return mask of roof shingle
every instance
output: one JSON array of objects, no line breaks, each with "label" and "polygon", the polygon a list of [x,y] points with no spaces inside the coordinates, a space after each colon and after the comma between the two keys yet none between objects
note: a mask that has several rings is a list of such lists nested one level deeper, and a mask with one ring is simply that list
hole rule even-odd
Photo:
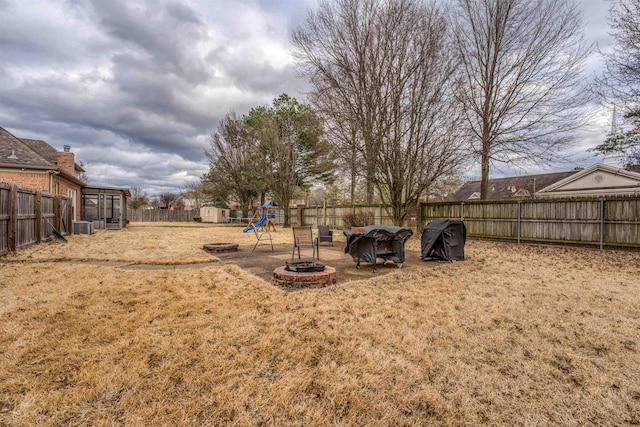
[{"label": "roof shingle", "polygon": [[32,148],[0,126],[0,164],[44,168],[56,168],[55,163],[50,161],[37,152]]}]

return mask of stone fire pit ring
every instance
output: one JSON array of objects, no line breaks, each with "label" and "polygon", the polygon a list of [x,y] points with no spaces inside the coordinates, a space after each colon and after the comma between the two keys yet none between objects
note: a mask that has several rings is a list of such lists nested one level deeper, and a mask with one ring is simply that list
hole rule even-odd
[{"label": "stone fire pit ring", "polygon": [[216,253],[225,252],[238,251],[239,243],[209,243],[203,245],[203,249],[208,252]]},{"label": "stone fire pit ring", "polygon": [[324,267],[324,271],[308,272],[302,272],[288,271],[284,265],[275,269],[273,273],[273,283],[279,286],[292,289],[311,288],[319,288],[331,285],[336,283],[336,271],[334,267],[326,266]]}]

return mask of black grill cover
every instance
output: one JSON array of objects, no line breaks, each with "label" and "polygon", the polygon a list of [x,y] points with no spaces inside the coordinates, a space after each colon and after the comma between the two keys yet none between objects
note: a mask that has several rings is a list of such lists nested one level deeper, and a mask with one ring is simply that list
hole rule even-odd
[{"label": "black grill cover", "polygon": [[382,225],[371,225],[364,227],[365,232],[354,232],[350,230],[343,230],[347,240],[345,252],[350,254],[354,259],[359,259],[365,262],[374,263],[377,257],[392,261],[395,263],[403,263],[405,258],[404,251],[404,243],[413,233],[411,229],[399,227]]},{"label": "black grill cover", "polygon": [[422,250],[420,259],[424,260],[429,258],[434,259],[450,261],[455,260],[464,260],[464,247],[466,240],[466,228],[463,221],[446,219],[433,221],[428,224],[423,231],[421,238],[421,244]]}]

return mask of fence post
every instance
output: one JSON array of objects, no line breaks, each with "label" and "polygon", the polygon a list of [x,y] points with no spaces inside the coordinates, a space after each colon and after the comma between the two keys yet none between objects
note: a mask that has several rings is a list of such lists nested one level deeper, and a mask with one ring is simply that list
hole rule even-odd
[{"label": "fence post", "polygon": [[519,245],[521,238],[521,206],[522,202],[518,200],[517,205],[517,242]]},{"label": "fence post", "polygon": [[17,219],[18,213],[18,190],[16,185],[11,185],[10,189],[9,202],[9,211],[8,234],[8,248],[10,252],[15,252],[17,249],[17,235],[18,223]]},{"label": "fence post", "polygon": [[323,203],[323,225],[328,225],[327,218],[327,213],[326,198],[324,198]]},{"label": "fence post", "polygon": [[36,191],[35,208],[35,225],[36,243],[41,243],[42,239],[42,229],[41,231],[42,217],[41,204],[42,196],[41,191]]},{"label": "fence post", "polygon": [[60,202],[61,196],[57,195],[56,195],[54,199],[54,221],[55,229],[60,230],[61,220],[61,215]]},{"label": "fence post", "polygon": [[464,221],[464,201],[461,201],[460,208],[460,220],[463,221]]},{"label": "fence post", "polygon": [[336,226],[336,208],[334,204],[333,209],[333,227],[335,230]]},{"label": "fence post", "polygon": [[601,250],[604,248],[604,208],[605,200],[604,198],[600,198],[600,239],[599,246]]},{"label": "fence post", "polygon": [[[73,233],[73,212],[72,201],[69,197],[67,204],[68,202],[67,213],[67,228],[66,232],[70,235],[74,234]],[[120,219],[121,223],[121,227],[123,226],[122,221],[123,223],[122,216],[122,211],[126,212],[126,209],[122,209],[124,210],[121,210],[121,217]]]},{"label": "fence post", "polygon": [[320,207],[316,206],[316,217],[315,222],[316,227],[318,226],[319,222],[319,208]]}]

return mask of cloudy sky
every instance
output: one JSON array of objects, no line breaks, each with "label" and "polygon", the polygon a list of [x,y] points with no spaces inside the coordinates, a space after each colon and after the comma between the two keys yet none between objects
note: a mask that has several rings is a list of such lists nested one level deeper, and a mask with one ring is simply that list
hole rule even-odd
[{"label": "cloudy sky", "polygon": [[[268,103],[283,91],[299,98],[304,98],[306,82],[296,78],[290,53],[289,34],[302,21],[308,8],[315,6],[314,0],[0,0],[0,125],[19,137],[42,139],[59,149],[70,144],[77,160],[83,160],[91,185],[139,186],[151,193],[184,188],[187,182],[197,180],[208,168],[204,153],[211,133],[222,116],[231,109],[242,115],[254,106]],[[588,40],[606,48],[610,41],[606,19],[611,2],[607,0],[578,0],[586,21]],[[585,150],[598,144],[608,128],[609,112],[598,107],[592,129],[586,130],[573,151],[572,166],[589,164],[599,160]],[[586,79],[601,66],[600,57],[595,53],[587,65]]]}]

